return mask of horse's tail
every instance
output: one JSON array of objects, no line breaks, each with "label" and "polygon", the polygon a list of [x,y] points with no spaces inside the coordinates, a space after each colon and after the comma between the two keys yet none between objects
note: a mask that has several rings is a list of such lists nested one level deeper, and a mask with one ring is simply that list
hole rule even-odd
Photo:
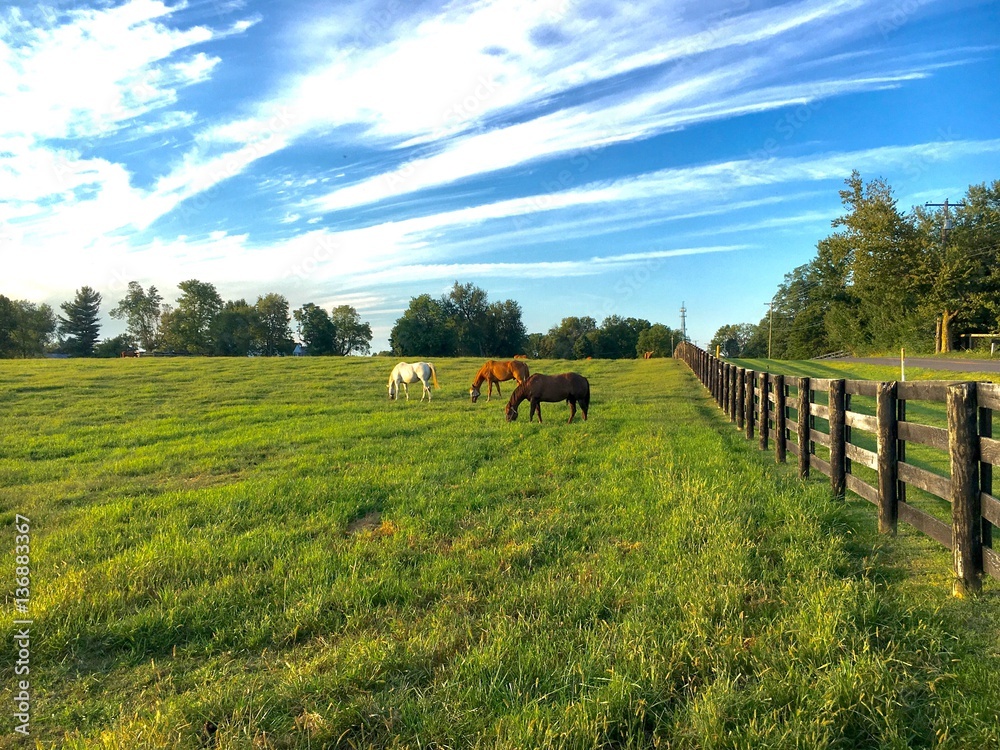
[{"label": "horse's tail", "polygon": [[430,363],[428,363],[430,367],[433,381],[435,388],[439,388],[439,386],[434,365]]}]

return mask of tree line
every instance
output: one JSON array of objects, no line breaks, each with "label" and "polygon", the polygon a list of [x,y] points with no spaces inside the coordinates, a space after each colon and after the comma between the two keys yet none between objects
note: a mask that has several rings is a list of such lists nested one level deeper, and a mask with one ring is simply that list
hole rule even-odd
[{"label": "tree line", "polygon": [[951,206],[916,206],[909,214],[900,211],[890,185],[880,178],[866,183],[856,170],[839,193],[846,212],[831,223],[836,231],[818,242],[815,258],[787,274],[775,294],[769,312],[757,323],[728,324],[719,328],[710,344],[713,352],[717,345],[725,356],[804,359],[836,351],[863,353],[896,350],[903,346],[914,352],[952,352],[963,334],[1000,332],[1000,181],[970,186],[962,200]]},{"label": "tree line", "polygon": [[129,282],[125,296],[108,312],[111,317],[125,321],[126,333],[100,341],[102,295],[87,285],[77,290],[74,299],[61,304],[58,316],[49,305],[0,297],[0,357],[32,357],[51,352],[80,357],[118,357],[121,352],[136,350],[194,355],[229,356],[274,356],[291,354],[296,344],[290,325],[293,318],[298,324],[299,336],[313,354],[369,354],[372,335],[370,325],[362,320],[353,306],[338,306],[330,313],[310,302],[291,313],[286,297],[275,293],[264,294],[252,305],[244,299],[224,301],[213,284],[193,279],[179,283],[180,294],[174,305],[167,304],[155,286],[145,289],[137,282]]},{"label": "tree line", "polygon": [[[87,285],[77,290],[75,298],[60,305],[61,314],[56,314],[49,305],[10,300],[0,294],[0,357],[30,357],[55,352],[73,356],[115,357],[130,350],[212,356],[273,356],[290,354],[296,345],[290,325],[294,319],[297,335],[309,355],[369,354],[372,337],[371,326],[349,305],[336,306],[330,311],[310,302],[291,312],[286,297],[273,293],[262,295],[252,305],[244,299],[224,301],[213,284],[193,279],[179,283],[179,295],[174,304],[167,304],[156,287],[130,282],[123,297],[109,311],[110,316],[125,322],[126,333],[100,341],[102,295]],[[527,333],[519,303],[510,299],[491,303],[485,289],[456,281],[449,292],[436,298],[426,293],[413,298],[390,332],[390,354],[402,357],[467,356],[509,358],[521,353],[532,358],[582,359],[587,358],[635,358],[648,352],[655,357],[669,357],[681,339],[681,332],[648,320],[610,315],[599,326],[593,317],[566,317],[546,333]]]},{"label": "tree line", "polygon": [[449,292],[436,298],[427,293],[412,298],[407,309],[392,328],[389,339],[392,354],[402,357],[467,356],[508,358],[520,353],[532,358],[581,359],[586,358],[634,358],[648,352],[657,357],[671,356],[674,346],[681,341],[681,332],[641,319],[609,315],[599,327],[593,317],[568,317],[545,333],[528,333],[522,319],[522,311],[517,301],[490,302],[486,291],[470,283],[461,284],[457,280]]}]

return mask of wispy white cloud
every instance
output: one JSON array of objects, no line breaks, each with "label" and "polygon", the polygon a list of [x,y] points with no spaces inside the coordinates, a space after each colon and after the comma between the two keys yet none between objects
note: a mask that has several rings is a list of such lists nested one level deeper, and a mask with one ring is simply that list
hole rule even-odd
[{"label": "wispy white cloud", "polygon": [[52,15],[45,25],[32,24],[14,8],[0,16],[0,109],[18,116],[0,119],[0,136],[28,137],[37,142],[52,138],[92,138],[118,130],[135,118],[176,103],[178,89],[205,81],[220,60],[203,52],[190,52],[190,48],[215,38],[217,34],[202,25],[183,30],[171,29],[162,22],[183,5],[170,7],[157,0],[131,0],[125,4],[105,9],[78,9],[68,11],[65,17]]},{"label": "wispy white cloud", "polygon": [[108,240],[113,234],[141,230],[185,199],[211,186],[241,167],[207,160],[195,168],[186,162],[161,188],[150,191],[135,188],[133,171],[123,162],[93,154],[108,138],[127,141],[192,126],[197,113],[175,107],[183,90],[209,80],[221,58],[191,48],[245,30],[250,22],[218,31],[197,24],[180,30],[167,23],[187,7],[184,2],[169,6],[158,0],[130,0],[118,6],[74,9],[57,13],[42,7],[29,17],[15,8],[0,13],[0,111],[14,115],[0,118],[0,220],[6,222],[14,244],[30,251],[60,252],[69,247],[100,256],[117,243]]},{"label": "wispy white cloud", "polygon": [[558,278],[599,275],[630,266],[668,258],[713,253],[731,252],[747,249],[749,245],[734,245],[689,247],[667,250],[593,257],[576,260],[555,261],[465,263],[434,263],[398,265],[366,273],[353,274],[346,282],[347,288],[361,288],[389,284],[435,281],[445,281],[458,278]]}]

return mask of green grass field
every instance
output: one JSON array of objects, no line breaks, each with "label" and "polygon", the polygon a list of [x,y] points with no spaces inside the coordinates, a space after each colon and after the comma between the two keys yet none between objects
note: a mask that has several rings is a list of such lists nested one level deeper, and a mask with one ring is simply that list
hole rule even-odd
[{"label": "green grass field", "polygon": [[[431,403],[386,401],[385,382],[393,360],[309,358],[0,362],[0,487],[8,582],[14,579],[15,513],[31,518],[31,740],[43,747],[100,748],[955,748],[1000,747],[1000,586],[990,581],[979,599],[951,599],[949,555],[915,534],[879,537],[872,507],[859,500],[835,504],[821,478],[803,483],[736,432],[680,361],[530,362],[533,372],[579,371],[592,381],[590,421],[566,424],[566,404],[543,405],[545,424],[503,421],[502,399],[471,405],[466,392],[480,361],[438,360],[440,388]],[[13,593],[7,594],[0,676],[0,747],[24,746],[12,727],[15,659]]]}]

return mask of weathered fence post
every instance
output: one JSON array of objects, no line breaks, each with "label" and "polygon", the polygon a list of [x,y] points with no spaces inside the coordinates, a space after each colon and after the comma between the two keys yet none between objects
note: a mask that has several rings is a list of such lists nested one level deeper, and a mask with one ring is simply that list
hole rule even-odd
[{"label": "weathered fence post", "polygon": [[730,392],[729,396],[730,400],[730,418],[732,423],[735,423],[737,419],[737,388],[738,368],[734,365],[732,365],[730,373]]},{"label": "weathered fence post", "polygon": [[752,440],[754,436],[755,410],[754,399],[756,372],[752,370],[746,370],[745,416],[745,435],[748,440]]},{"label": "weathered fence post", "polygon": [[845,412],[845,382],[842,378],[830,381],[829,394],[829,416],[831,487],[834,498],[843,500],[845,496],[846,483]]},{"label": "weathered fence post", "polygon": [[981,505],[979,482],[979,442],[977,430],[978,413],[976,384],[970,382],[949,386],[947,394],[947,407],[951,474],[952,532],[955,579],[953,592],[958,598],[981,590],[982,566]]},{"label": "weathered fence post", "polygon": [[712,373],[712,384],[715,389],[715,405],[722,409],[722,359],[716,359],[714,368],[715,372]]},{"label": "weathered fence post", "polygon": [[707,386],[710,394],[713,400],[717,400],[715,375],[716,369],[716,362],[713,355],[708,355],[708,379]]},{"label": "weathered fence post", "polygon": [[738,430],[743,430],[745,421],[745,393],[746,371],[742,366],[737,369],[736,410],[736,425]]},{"label": "weathered fence post", "polygon": [[809,457],[810,451],[810,378],[801,376],[798,380],[797,417],[798,458],[799,476],[803,478],[808,477],[810,472],[810,461]]},{"label": "weathered fence post", "polygon": [[731,418],[730,406],[731,376],[732,365],[727,362],[724,367],[723,376],[724,383],[723,392],[723,409],[728,419]]},{"label": "weathered fence post", "polygon": [[[993,438],[992,422],[992,409],[979,407],[979,437]],[[992,464],[984,461],[980,461],[980,492],[993,495],[992,471]],[[993,524],[984,519],[982,523],[982,542],[984,546],[993,547]]]},{"label": "weathered fence post", "polygon": [[898,477],[897,448],[898,434],[897,419],[896,382],[878,382],[876,393],[877,447],[878,482],[878,522],[879,532],[896,535],[898,519]]},{"label": "weathered fence post", "polygon": [[767,450],[769,439],[769,414],[770,410],[769,387],[770,378],[768,372],[762,372],[760,376],[759,401],[760,405],[759,416],[759,446],[760,450]]},{"label": "weathered fence post", "polygon": [[786,462],[787,437],[786,432],[786,394],[784,376],[776,373],[773,377],[773,391],[775,395],[774,417],[775,449],[775,460],[779,463]]}]

